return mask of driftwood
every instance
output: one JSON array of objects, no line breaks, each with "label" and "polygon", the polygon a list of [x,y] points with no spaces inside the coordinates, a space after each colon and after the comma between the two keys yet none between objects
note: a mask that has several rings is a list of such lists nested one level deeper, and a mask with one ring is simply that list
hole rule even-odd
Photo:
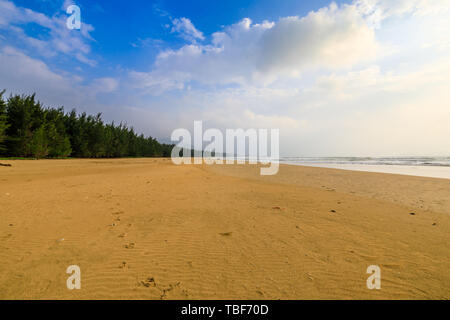
[{"label": "driftwood", "polygon": [[0,166],[8,167],[12,167],[12,165],[10,164],[6,164],[0,163]]}]

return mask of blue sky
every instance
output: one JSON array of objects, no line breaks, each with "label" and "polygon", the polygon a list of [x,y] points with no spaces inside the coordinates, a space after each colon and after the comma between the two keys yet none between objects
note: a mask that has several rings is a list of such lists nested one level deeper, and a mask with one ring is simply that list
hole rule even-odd
[{"label": "blue sky", "polygon": [[[445,0],[350,0],[342,2],[285,0],[167,1],[18,0],[0,0],[0,87],[11,93],[35,93],[45,105],[72,108],[90,113],[102,112],[106,121],[127,122],[139,131],[167,141],[174,129],[182,127],[191,128],[194,120],[203,120],[207,126],[218,128],[280,128],[281,155],[316,156],[340,156],[450,155],[445,141],[450,134],[449,82],[450,66],[450,3]],[[68,16],[64,10],[73,3],[81,8],[82,30],[68,30],[65,25]]]},{"label": "blue sky", "polygon": [[[187,17],[195,23],[195,27],[203,32],[206,39],[210,38],[212,34],[225,26],[233,24],[247,17],[251,17],[256,24],[265,20],[276,20],[281,17],[293,15],[304,15],[317,8],[329,4],[329,1],[267,0],[260,1],[252,0],[202,1],[147,1],[143,0],[123,1],[105,1],[79,0],[66,2],[78,5],[81,9],[83,23],[92,25],[95,29],[90,33],[95,40],[91,44],[92,53],[99,61],[99,66],[93,70],[83,70],[88,73],[93,71],[95,74],[110,75],[113,69],[118,67],[129,68],[144,71],[148,70],[149,59],[154,59],[162,47],[167,48],[179,48],[186,42],[177,33],[171,32],[171,18]],[[12,2],[18,6],[31,9],[49,16],[64,14],[65,1],[17,0]],[[27,33],[31,36],[45,39],[47,35],[45,28],[39,27],[36,23],[26,26]],[[67,66],[67,61],[60,61],[56,59],[47,59],[47,63],[56,65],[62,62]],[[71,67],[85,67],[81,64],[75,64]],[[139,40],[150,40],[143,43]]]}]

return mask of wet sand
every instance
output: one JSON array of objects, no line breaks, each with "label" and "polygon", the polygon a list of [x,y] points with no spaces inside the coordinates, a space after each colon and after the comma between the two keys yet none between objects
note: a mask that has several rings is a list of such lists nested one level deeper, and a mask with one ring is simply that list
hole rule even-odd
[{"label": "wet sand", "polygon": [[355,171],[374,172],[396,174],[417,176],[426,177],[441,178],[450,179],[450,166],[433,166],[411,165],[384,165],[376,164],[378,165],[364,164],[347,164],[325,163],[292,163],[286,162],[286,164],[309,166],[310,167],[321,167]]},{"label": "wet sand", "polygon": [[[0,299],[450,299],[450,180],[397,175],[282,165],[277,176],[260,176],[257,166],[226,165],[216,166],[173,165],[169,159],[119,159],[115,160],[73,160],[1,161],[13,166],[0,168]],[[66,267],[77,264],[81,269],[81,290],[67,290]],[[366,268],[377,264],[381,269],[381,290],[368,290]]]}]

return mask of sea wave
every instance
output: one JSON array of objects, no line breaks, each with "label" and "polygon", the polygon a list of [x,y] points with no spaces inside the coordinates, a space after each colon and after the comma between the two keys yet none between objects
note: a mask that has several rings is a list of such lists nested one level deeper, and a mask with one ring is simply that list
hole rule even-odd
[{"label": "sea wave", "polygon": [[281,157],[280,162],[288,163],[309,164],[346,164],[369,165],[396,165],[419,166],[429,166],[450,167],[450,157]]}]

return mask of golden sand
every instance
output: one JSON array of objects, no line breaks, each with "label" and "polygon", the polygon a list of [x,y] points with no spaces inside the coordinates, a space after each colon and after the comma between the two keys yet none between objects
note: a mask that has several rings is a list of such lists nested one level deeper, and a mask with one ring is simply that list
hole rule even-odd
[{"label": "golden sand", "polygon": [[[277,176],[260,176],[257,166],[224,165],[220,166],[174,166],[169,159],[121,159],[117,160],[69,160],[3,161],[13,167],[0,167],[0,299],[383,299],[450,299],[450,180],[291,166],[281,166]],[[81,269],[81,290],[68,290],[66,268],[77,264]],[[366,268],[377,264],[381,269],[381,290],[368,290]]]}]

